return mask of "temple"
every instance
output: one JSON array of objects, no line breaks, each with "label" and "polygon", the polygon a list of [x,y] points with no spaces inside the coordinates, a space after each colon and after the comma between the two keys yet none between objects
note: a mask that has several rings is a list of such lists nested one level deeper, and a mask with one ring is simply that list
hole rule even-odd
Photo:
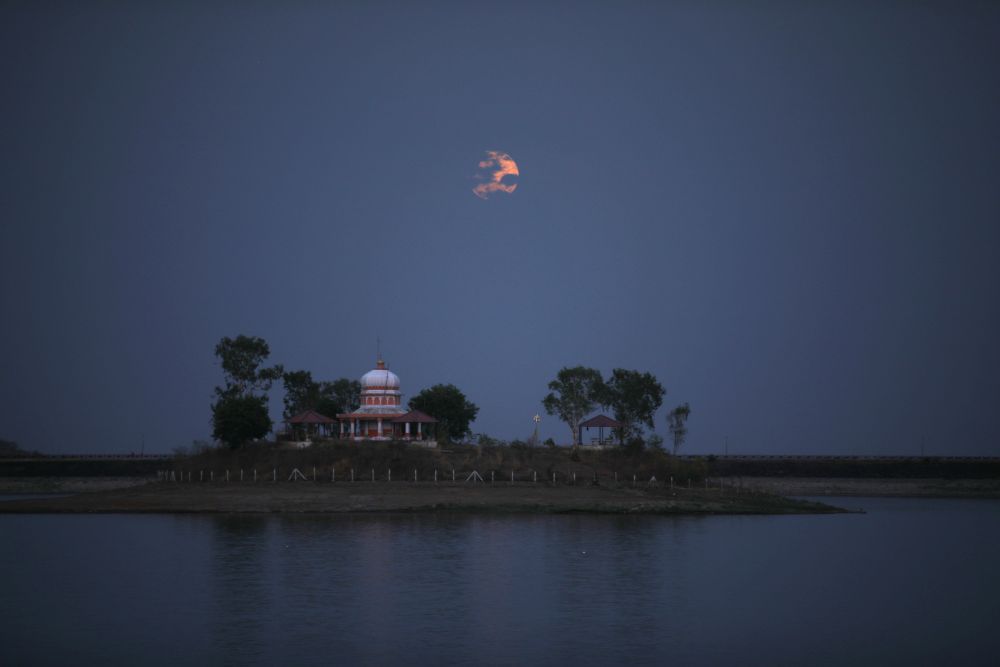
[{"label": "temple", "polygon": [[436,419],[417,410],[408,411],[401,406],[400,378],[388,369],[380,357],[374,369],[364,374],[360,379],[361,391],[359,408],[353,412],[337,415],[340,438],[356,440],[403,440],[414,441],[431,446],[436,446]]}]

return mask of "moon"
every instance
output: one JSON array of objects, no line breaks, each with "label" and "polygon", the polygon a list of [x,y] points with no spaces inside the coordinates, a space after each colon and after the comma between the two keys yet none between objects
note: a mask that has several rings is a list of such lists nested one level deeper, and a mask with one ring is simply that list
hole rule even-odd
[{"label": "moon", "polygon": [[479,161],[475,179],[481,181],[473,190],[474,195],[482,199],[488,199],[490,194],[498,192],[510,194],[516,190],[519,171],[516,162],[505,152],[491,150],[486,152],[486,158]]}]

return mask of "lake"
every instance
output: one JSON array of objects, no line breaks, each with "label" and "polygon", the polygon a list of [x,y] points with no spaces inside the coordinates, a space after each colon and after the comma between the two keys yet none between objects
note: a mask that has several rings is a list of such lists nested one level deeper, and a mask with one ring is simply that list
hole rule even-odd
[{"label": "lake", "polygon": [[144,515],[0,515],[0,664],[434,664],[651,664],[740,665],[996,663],[1000,645],[1000,575],[1000,501],[867,498],[839,498],[833,503],[868,511],[851,515],[715,517],[465,515],[327,516]]}]

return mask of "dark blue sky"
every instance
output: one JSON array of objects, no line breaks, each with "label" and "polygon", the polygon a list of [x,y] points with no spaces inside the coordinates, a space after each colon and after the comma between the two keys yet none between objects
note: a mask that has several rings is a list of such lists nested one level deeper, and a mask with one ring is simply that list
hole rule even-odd
[{"label": "dark blue sky", "polygon": [[[0,299],[0,436],[48,452],[99,451],[165,451],[209,435],[211,389],[223,379],[211,351],[222,336],[246,333],[269,340],[273,360],[323,379],[359,376],[373,366],[376,335],[407,396],[437,382],[455,383],[482,409],[473,429],[506,438],[527,437],[549,380],[564,365],[651,370],[669,390],[656,427],[663,434],[667,408],[687,400],[692,406],[688,451],[755,453],[917,453],[998,454],[1000,413],[1000,4],[959,2],[699,3],[157,3],[32,2],[0,4]],[[488,149],[508,152],[520,166],[519,189],[484,201],[471,194],[477,163]],[[566,442],[569,429],[547,416],[540,432]],[[280,388],[274,388],[271,414],[280,419]]]}]

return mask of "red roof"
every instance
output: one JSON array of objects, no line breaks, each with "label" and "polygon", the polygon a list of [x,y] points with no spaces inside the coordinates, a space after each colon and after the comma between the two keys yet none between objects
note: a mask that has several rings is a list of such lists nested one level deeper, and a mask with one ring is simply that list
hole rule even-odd
[{"label": "red roof", "polygon": [[392,421],[398,423],[402,423],[406,422],[413,423],[437,423],[438,420],[418,410],[412,410],[412,411],[394,418]]},{"label": "red roof", "polygon": [[602,414],[585,421],[580,424],[581,427],[598,427],[623,428],[624,424]]},{"label": "red roof", "polygon": [[296,424],[330,424],[336,421],[313,410],[307,410],[287,420],[287,423]]}]

